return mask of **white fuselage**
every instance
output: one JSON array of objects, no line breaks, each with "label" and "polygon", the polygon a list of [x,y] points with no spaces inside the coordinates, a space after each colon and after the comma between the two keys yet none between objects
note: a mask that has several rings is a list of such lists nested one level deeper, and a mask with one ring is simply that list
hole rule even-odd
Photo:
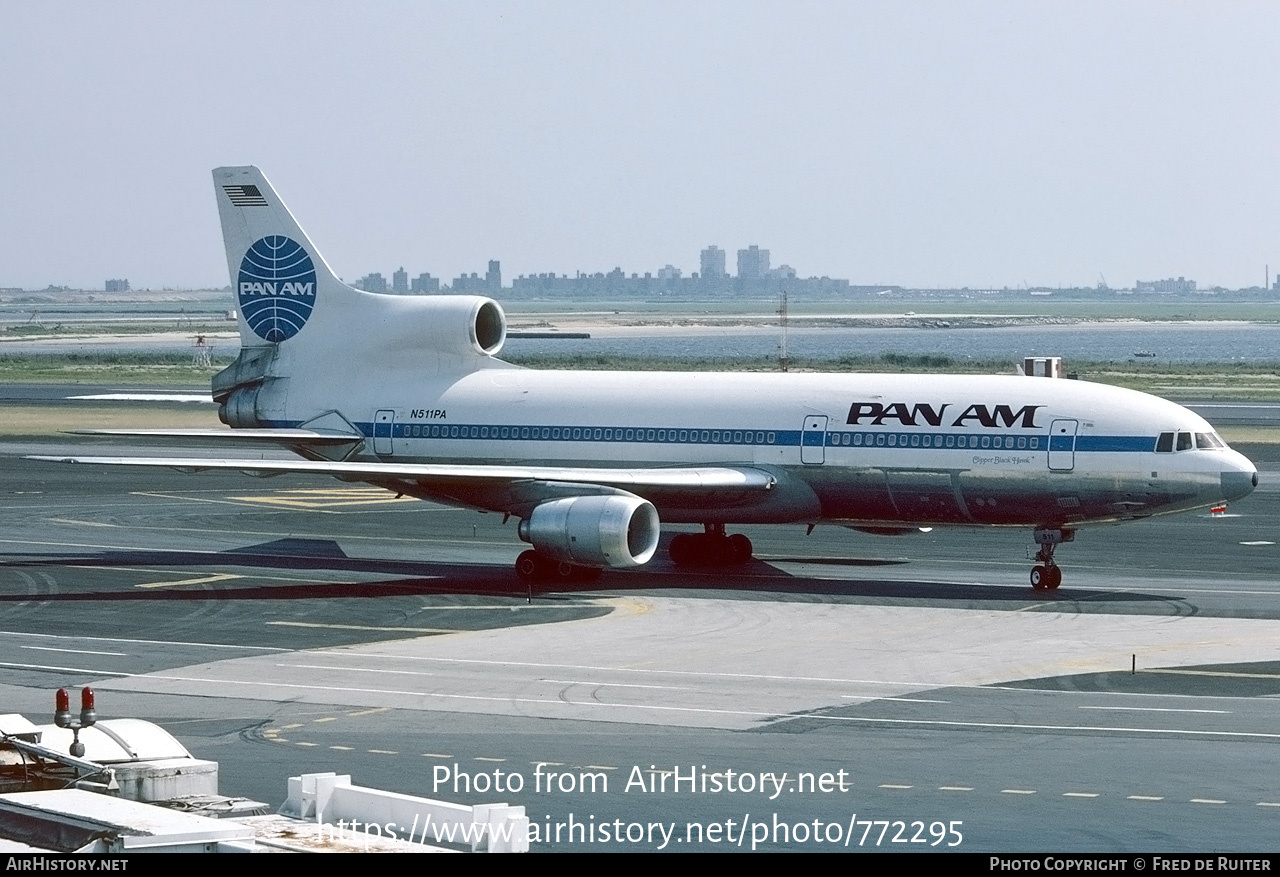
[{"label": "white fuselage", "polygon": [[[335,408],[368,437],[360,459],[403,462],[606,467],[732,466],[765,469],[778,477],[778,487],[766,495],[717,496],[714,504],[677,493],[635,491],[653,502],[666,522],[723,523],[828,521],[876,527],[953,525],[1066,526],[1121,520],[1208,506],[1242,494],[1255,469],[1241,454],[1220,447],[1156,452],[1159,434],[1213,435],[1212,426],[1182,406],[1142,393],[1080,381],[1027,377],[848,374],[802,374],[537,371],[494,364],[467,374],[353,386],[337,400],[332,392],[314,400],[291,390],[259,404],[276,412],[270,426],[295,426]],[[510,510],[510,490],[470,485],[460,492],[423,491],[421,495],[494,510]]]}]

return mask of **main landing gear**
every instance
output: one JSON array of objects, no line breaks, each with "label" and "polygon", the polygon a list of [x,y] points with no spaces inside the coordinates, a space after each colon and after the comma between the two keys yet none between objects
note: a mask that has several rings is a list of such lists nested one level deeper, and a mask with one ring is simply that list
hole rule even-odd
[{"label": "main landing gear", "polygon": [[600,568],[582,566],[563,561],[559,561],[541,554],[531,549],[523,552],[518,556],[515,566],[517,574],[520,578],[531,582],[536,581],[569,583],[594,581],[599,578],[601,572]]},{"label": "main landing gear", "polygon": [[1054,590],[1060,586],[1062,579],[1062,569],[1054,562],[1054,553],[1058,544],[1074,541],[1074,531],[1067,529],[1051,529],[1044,528],[1035,530],[1034,539],[1040,547],[1034,559],[1040,562],[1030,573],[1030,583],[1035,590]]},{"label": "main landing gear", "polygon": [[670,542],[669,555],[674,564],[682,566],[728,566],[745,564],[751,559],[753,548],[750,539],[742,534],[726,535],[724,524],[704,524],[705,532],[701,534],[680,533],[674,536]]}]

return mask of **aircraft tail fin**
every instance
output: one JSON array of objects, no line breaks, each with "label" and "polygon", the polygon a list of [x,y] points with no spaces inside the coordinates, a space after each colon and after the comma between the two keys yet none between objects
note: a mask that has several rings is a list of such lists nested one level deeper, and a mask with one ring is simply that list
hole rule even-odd
[{"label": "aircraft tail fin", "polygon": [[231,282],[236,299],[241,349],[236,361],[213,378],[212,388],[223,422],[242,428],[270,428],[300,423],[332,409],[359,407],[383,393],[386,382],[421,380],[425,375],[493,367],[506,335],[506,319],[498,303],[480,296],[430,295],[390,295],[360,291],[340,281],[258,168],[252,166],[216,168],[213,175]]},{"label": "aircraft tail fin", "polygon": [[259,169],[253,166],[217,168],[213,174],[230,278],[236,299],[242,346],[258,346],[283,342],[297,334],[309,320],[318,296],[351,290],[336,277]]}]

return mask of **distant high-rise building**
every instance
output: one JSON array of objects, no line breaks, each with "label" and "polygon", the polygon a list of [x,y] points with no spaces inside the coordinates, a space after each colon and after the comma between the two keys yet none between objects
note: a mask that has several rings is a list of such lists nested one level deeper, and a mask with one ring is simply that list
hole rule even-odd
[{"label": "distant high-rise building", "polygon": [[475,271],[468,274],[463,274],[453,280],[451,284],[451,290],[455,293],[482,293],[488,291],[488,282],[485,278],[481,278]]},{"label": "distant high-rise building", "polygon": [[400,267],[397,271],[393,272],[392,291],[396,293],[406,293],[409,291],[408,276],[404,268]]},{"label": "distant high-rise building", "polygon": [[498,293],[502,289],[500,262],[497,260],[489,260],[488,267],[485,277],[485,284],[488,291],[492,293]]},{"label": "distant high-rise building", "polygon": [[418,293],[435,293],[439,291],[440,287],[440,280],[427,273],[421,274],[411,282],[411,292]]},{"label": "distant high-rise building", "polygon": [[356,284],[357,288],[370,292],[385,293],[387,290],[387,284],[383,275],[379,272],[375,272],[364,276]]},{"label": "distant high-rise building", "polygon": [[682,277],[682,270],[668,263],[656,273],[659,280],[676,280]]},{"label": "distant high-rise building", "polygon": [[1176,280],[1172,278],[1154,281],[1135,281],[1135,291],[1140,292],[1171,293],[1188,293],[1196,291],[1196,280],[1187,280],[1180,275]]},{"label": "distant high-rise building", "polygon": [[712,245],[701,251],[700,260],[700,278],[705,279],[718,279],[726,276],[726,253],[717,246]]},{"label": "distant high-rise building", "polygon": [[755,280],[766,278],[770,269],[770,255],[769,250],[761,249],[756,245],[751,245],[747,249],[738,251],[737,257],[738,279]]},{"label": "distant high-rise building", "polygon": [[105,292],[126,292],[130,290],[129,280],[125,279],[107,279],[105,282]]}]

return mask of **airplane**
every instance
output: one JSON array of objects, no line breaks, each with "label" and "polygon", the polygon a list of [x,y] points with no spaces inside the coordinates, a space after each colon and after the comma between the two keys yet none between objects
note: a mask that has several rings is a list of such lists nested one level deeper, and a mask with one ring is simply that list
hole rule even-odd
[{"label": "airplane", "polygon": [[784,373],[704,373],[532,370],[500,360],[507,322],[499,303],[478,295],[382,295],[358,290],[338,279],[261,172],[250,166],[218,168],[213,177],[242,345],[238,359],[211,379],[224,430],[84,430],[90,434],[273,445],[292,451],[299,459],[99,457],[35,457],[77,463],[242,471],[257,475],[322,474],[440,503],[515,516],[519,538],[531,545],[516,561],[517,575],[532,580],[590,578],[601,570],[640,567],[656,556],[662,523],[701,524],[704,532],[675,534],[667,549],[675,565],[733,566],[752,558],[751,540],[726,528],[747,524],[835,525],[890,536],[938,527],[1027,527],[1038,547],[1029,582],[1038,590],[1058,589],[1063,576],[1054,554],[1078,529],[1221,505],[1248,495],[1259,483],[1254,464],[1226,444],[1203,418],[1173,402],[1131,390],[1053,377]]}]

